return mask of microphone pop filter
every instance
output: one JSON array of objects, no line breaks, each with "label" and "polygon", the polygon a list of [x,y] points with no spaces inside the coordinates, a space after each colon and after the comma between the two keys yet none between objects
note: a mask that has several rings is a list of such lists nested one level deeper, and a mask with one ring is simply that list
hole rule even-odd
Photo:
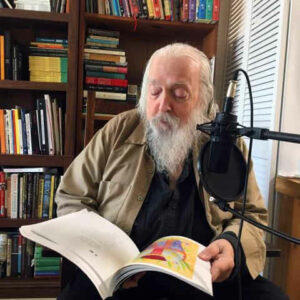
[{"label": "microphone pop filter", "polygon": [[221,200],[228,202],[232,201],[237,200],[242,193],[244,188],[246,172],[246,163],[244,158],[241,152],[238,147],[234,144],[232,148],[231,153],[229,156],[229,166],[225,172],[221,173],[213,172],[209,170],[210,146],[211,142],[207,142],[202,149],[199,159],[198,164],[198,170],[200,174],[201,181],[203,185],[207,192],[215,198]]}]

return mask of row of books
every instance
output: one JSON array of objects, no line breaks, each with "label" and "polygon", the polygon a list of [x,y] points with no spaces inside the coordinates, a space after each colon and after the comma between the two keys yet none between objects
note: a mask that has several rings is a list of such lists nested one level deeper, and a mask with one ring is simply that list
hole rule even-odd
[{"label": "row of books", "polygon": [[47,250],[41,246],[30,241],[31,240],[26,239],[17,232],[0,232],[0,278],[8,277],[27,278],[58,278],[60,273],[61,257],[59,257],[54,252]]},{"label": "row of books", "polygon": [[34,254],[34,243],[29,240],[24,238],[17,232],[0,232],[0,278],[8,277],[31,278],[33,277],[33,270],[31,265]]},{"label": "row of books", "polygon": [[89,27],[84,50],[85,89],[89,90],[97,91],[97,98],[112,100],[120,100],[125,101],[127,93],[128,81],[126,77],[128,70],[125,51],[118,49],[120,33],[117,31],[112,31],[90,28]]},{"label": "row of books", "polygon": [[55,12],[60,13],[69,12],[69,6],[70,0],[0,0],[0,8],[20,9],[25,10],[43,11],[50,12]]},{"label": "row of books", "polygon": [[171,21],[193,22],[216,23],[219,19],[220,0],[86,0],[86,12],[125,17],[133,17],[164,20]]},{"label": "row of books", "polygon": [[43,38],[37,37],[34,42],[30,42],[29,53],[29,65],[30,81],[49,82],[67,82],[68,56],[68,40],[64,39],[48,38]]},{"label": "row of books", "polygon": [[22,45],[12,42],[11,35],[10,31],[6,30],[0,36],[0,80],[25,80],[29,77],[27,73],[28,66],[25,59],[24,51],[24,47]]},{"label": "row of books", "polygon": [[13,219],[48,218],[50,219],[56,216],[56,206],[54,200],[55,193],[60,180],[60,176],[56,168],[51,169],[43,168],[17,168],[15,169],[7,168],[0,172],[0,217]]},{"label": "row of books", "polygon": [[25,110],[18,106],[13,109],[0,109],[0,146],[1,154],[20,154],[31,155],[35,154],[52,155],[63,155],[64,151],[64,147],[63,143],[64,139],[64,111],[63,102],[57,101],[56,98],[50,98],[50,95],[46,94],[43,98],[36,99],[36,109],[32,111]]}]

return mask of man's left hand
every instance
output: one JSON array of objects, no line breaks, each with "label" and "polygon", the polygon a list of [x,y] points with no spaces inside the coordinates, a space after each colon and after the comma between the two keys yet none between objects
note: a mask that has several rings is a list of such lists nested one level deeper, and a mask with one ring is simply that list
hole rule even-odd
[{"label": "man's left hand", "polygon": [[227,279],[230,275],[234,267],[234,250],[230,242],[225,239],[220,239],[214,241],[207,247],[198,255],[200,259],[211,262],[211,266],[212,282],[221,282]]}]

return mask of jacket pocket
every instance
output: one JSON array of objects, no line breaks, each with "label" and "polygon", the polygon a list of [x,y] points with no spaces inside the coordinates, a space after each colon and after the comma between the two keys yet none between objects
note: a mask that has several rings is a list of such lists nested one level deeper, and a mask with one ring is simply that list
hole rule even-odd
[{"label": "jacket pocket", "polygon": [[97,196],[97,201],[99,204],[98,210],[101,215],[108,220],[113,223],[115,223],[118,213],[122,205],[126,199],[131,188],[131,186],[118,183],[110,181],[101,181],[99,185]]}]

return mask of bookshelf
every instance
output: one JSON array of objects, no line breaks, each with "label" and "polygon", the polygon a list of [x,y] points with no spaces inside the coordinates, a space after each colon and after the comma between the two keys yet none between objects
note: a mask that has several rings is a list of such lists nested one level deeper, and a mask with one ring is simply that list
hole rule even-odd
[{"label": "bookshelf", "polygon": [[[88,27],[116,31],[120,31],[120,43],[119,48],[125,51],[128,64],[128,71],[127,78],[129,84],[135,84],[140,85],[145,65],[147,61],[155,50],[163,46],[173,42],[183,42],[188,43],[200,49],[210,58],[216,55],[218,24],[192,23],[175,22],[160,20],[137,19],[92,13],[85,12],[85,5],[86,1],[80,0],[80,7],[79,45],[78,74],[78,92],[77,119],[82,121],[77,122],[76,150],[77,154],[83,147],[83,137],[85,122],[85,116],[82,112],[84,75],[83,66],[83,51]],[[119,112],[134,108],[135,104],[100,100],[96,101],[95,108],[96,113],[94,119],[98,124],[97,128],[101,127],[109,119],[100,114],[105,110],[105,113]]]},{"label": "bookshelf", "polygon": [[[79,5],[78,1],[70,1],[70,13],[63,13],[45,12],[0,8],[0,25],[1,31],[8,30],[10,31],[12,39],[23,46],[25,50],[25,57],[27,60],[29,44],[36,37],[47,37],[68,39],[68,62],[67,75],[68,79],[66,83],[38,82],[33,82],[25,80],[0,80],[0,109],[9,109],[13,108],[17,105],[25,109],[32,110],[35,108],[37,98],[47,94],[53,95],[60,101],[65,102],[65,126],[64,149],[63,155],[20,155],[4,154],[0,155],[0,166],[13,167],[40,167],[59,168],[62,174],[72,161],[75,154],[75,131],[77,104],[77,75],[78,47]],[[13,298],[26,297],[30,298],[41,297],[56,297],[59,293],[61,286],[60,279],[40,279],[7,277],[9,278],[0,278],[0,298]],[[18,219],[0,218],[0,232],[17,230],[20,226],[44,221],[46,219]]]}]

